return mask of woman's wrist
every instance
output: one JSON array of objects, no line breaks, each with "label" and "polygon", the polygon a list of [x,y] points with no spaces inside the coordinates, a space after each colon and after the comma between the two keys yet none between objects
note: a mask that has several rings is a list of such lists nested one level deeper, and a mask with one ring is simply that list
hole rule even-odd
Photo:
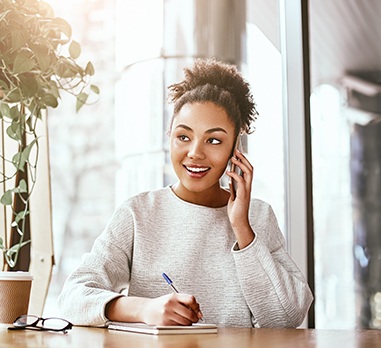
[{"label": "woman's wrist", "polygon": [[252,243],[255,238],[255,234],[250,225],[245,225],[247,226],[233,227],[233,228],[236,238],[239,249],[243,249]]},{"label": "woman's wrist", "polygon": [[145,303],[148,299],[136,297],[121,296],[112,300],[106,305],[105,314],[108,319],[113,321],[136,322],[144,322],[143,318],[145,311]]}]

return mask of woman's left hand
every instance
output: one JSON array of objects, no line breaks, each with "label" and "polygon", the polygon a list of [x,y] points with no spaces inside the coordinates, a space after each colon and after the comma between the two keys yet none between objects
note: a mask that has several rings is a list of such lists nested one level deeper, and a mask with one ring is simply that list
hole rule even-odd
[{"label": "woman's left hand", "polygon": [[240,151],[236,150],[235,155],[232,160],[235,165],[241,169],[242,176],[235,172],[228,171],[227,175],[233,179],[236,183],[236,190],[235,194],[231,194],[228,204],[228,214],[230,222],[237,239],[238,244],[241,250],[253,241],[254,237],[254,233],[250,227],[248,213],[249,215],[249,209],[251,197],[251,191],[254,168],[245,156]]}]

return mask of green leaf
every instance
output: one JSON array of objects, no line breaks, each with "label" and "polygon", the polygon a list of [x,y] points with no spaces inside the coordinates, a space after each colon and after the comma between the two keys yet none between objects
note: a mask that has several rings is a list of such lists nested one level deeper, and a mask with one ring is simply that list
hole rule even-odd
[{"label": "green leaf", "polygon": [[51,63],[51,58],[50,54],[49,49],[41,44],[38,44],[34,45],[30,45],[34,53],[36,61],[37,61],[38,65],[43,72],[47,71],[50,67]]},{"label": "green leaf", "polygon": [[2,238],[0,236],[0,249],[3,250],[4,250],[5,246]]},{"label": "green leaf", "polygon": [[75,41],[72,41],[69,47],[69,51],[71,58],[76,59],[80,56],[81,52],[81,47],[79,43]]},{"label": "green leaf", "polygon": [[17,105],[13,106],[10,110],[10,116],[12,119],[16,119],[21,117],[22,116],[19,109]]},{"label": "green leaf", "polygon": [[9,258],[14,260],[15,256],[18,254],[20,249],[24,246],[30,243],[30,239],[29,241],[27,241],[13,245],[12,247],[7,250],[6,255]]},{"label": "green leaf", "polygon": [[12,190],[7,190],[2,196],[0,199],[1,204],[6,205],[12,205]]},{"label": "green leaf", "polygon": [[46,93],[48,94],[44,94],[41,100],[44,104],[53,108],[56,108],[58,105],[58,98],[51,94]]},{"label": "green leaf", "polygon": [[6,130],[7,135],[12,139],[16,140],[17,141],[21,141],[22,137],[22,134],[24,129],[20,123],[21,122],[15,121],[17,122],[12,122],[12,123]]},{"label": "green leaf", "polygon": [[[6,82],[0,79],[0,90],[6,91],[8,90],[8,86]],[[2,98],[1,96],[0,100]]]},{"label": "green leaf", "polygon": [[60,28],[65,35],[69,38],[71,37],[72,33],[72,29],[70,25],[69,25],[67,21],[59,17],[57,17],[53,19],[53,23]]},{"label": "green leaf", "polygon": [[54,81],[50,81],[49,84],[49,89],[48,87],[49,94],[51,94],[58,99],[60,96],[59,90],[56,82]]},{"label": "green leaf", "polygon": [[[24,172],[24,168],[26,163],[29,159],[30,153],[33,147],[37,142],[38,139],[34,139],[31,143],[26,146],[22,151],[15,154],[12,159],[12,162],[16,169]],[[19,186],[21,190],[23,188]]]},{"label": "green leaf", "polygon": [[21,86],[23,94],[25,97],[29,98],[33,96],[37,93],[39,86],[37,81],[34,75],[30,74],[29,75],[24,75],[20,76]]},{"label": "green leaf", "polygon": [[86,102],[88,98],[88,94],[83,92],[77,96],[76,108],[76,112],[78,112]]},{"label": "green leaf", "polygon": [[90,62],[88,62],[85,69],[85,73],[90,76],[93,76],[95,72],[95,70],[92,63]]},{"label": "green leaf", "polygon": [[31,130],[33,129],[33,124],[34,120],[33,116],[34,116],[39,119],[41,119],[41,107],[35,99],[32,99],[30,104],[28,107],[28,109],[30,113],[30,117],[28,117],[27,123],[30,131]]},{"label": "green leaf", "polygon": [[25,159],[23,159],[22,154],[22,152],[19,152],[15,154],[12,159],[12,163],[18,171],[20,171],[24,172]]},{"label": "green leaf", "polygon": [[18,74],[28,72],[32,70],[35,65],[35,64],[34,60],[21,53],[17,55],[14,61],[13,69],[13,73],[16,74]]},{"label": "green leaf", "polygon": [[55,72],[59,77],[64,78],[73,78],[77,76],[79,72],[77,67],[71,61],[64,57],[60,57],[60,59],[56,67],[55,68]]},{"label": "green leaf", "polygon": [[[23,211],[25,210],[21,211],[15,216],[14,224],[17,226],[18,226],[18,223],[26,218],[27,215],[29,215],[29,211]],[[19,231],[19,234],[22,234],[22,232],[20,233]]]},{"label": "green leaf", "polygon": [[66,70],[66,66],[60,62],[57,62],[59,63],[55,66],[54,67],[54,71],[56,75],[60,78],[64,77],[65,72]]},{"label": "green leaf", "polygon": [[25,179],[21,179],[19,183],[18,187],[14,188],[13,191],[13,192],[20,193],[27,193],[28,191],[27,183],[26,183]]},{"label": "green leaf", "polygon": [[0,101],[0,114],[1,118],[5,116],[6,117],[10,117],[10,107],[5,103],[1,103]]},{"label": "green leaf", "polygon": [[[18,165],[15,167],[20,170],[21,170],[24,168],[25,164],[29,159],[30,153],[33,147],[37,142],[37,139],[34,139],[31,143],[26,146],[21,153],[22,154],[18,153]],[[27,185],[22,185],[22,179],[19,186],[20,190],[24,189],[25,190],[27,189]],[[19,191],[22,192],[27,192],[25,191]]]},{"label": "green leaf", "polygon": [[95,85],[91,85],[90,88],[94,93],[99,94],[100,92],[99,88]]},{"label": "green leaf", "polygon": [[51,64],[51,60],[49,55],[48,54],[42,55],[44,54],[39,54],[35,56],[39,66],[42,71],[46,71],[50,68]]},{"label": "green leaf", "polygon": [[23,32],[19,30],[14,30],[16,31],[12,31],[12,49],[15,51],[19,50],[21,48],[26,46],[26,36]]},{"label": "green leaf", "polygon": [[15,88],[8,94],[8,98],[10,102],[18,102],[22,99],[21,96],[20,90],[18,88]]}]

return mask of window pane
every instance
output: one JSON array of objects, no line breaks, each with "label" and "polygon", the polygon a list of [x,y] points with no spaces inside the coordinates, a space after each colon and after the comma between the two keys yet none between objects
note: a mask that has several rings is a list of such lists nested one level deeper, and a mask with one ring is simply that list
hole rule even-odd
[{"label": "window pane", "polygon": [[[82,255],[90,250],[94,240],[102,231],[117,205],[130,196],[142,191],[158,188],[175,181],[169,161],[166,131],[171,114],[171,107],[166,104],[166,86],[178,80],[182,73],[183,67],[191,62],[192,57],[158,58],[162,44],[162,1],[148,0],[138,2],[119,0],[114,2],[94,1],[55,1],[54,6],[57,15],[68,19],[73,28],[74,37],[81,43],[84,61],[91,60],[96,70],[93,83],[100,87],[102,97],[95,105],[84,107],[78,115],[73,112],[75,102],[66,97],[60,108],[49,113],[49,121],[52,183],[53,227],[56,264],[44,313],[46,317],[59,315],[56,305],[56,299],[68,274],[78,266]],[[279,51],[260,29],[249,22],[247,37],[247,62],[243,67],[243,73],[251,84],[260,115],[256,132],[248,137],[248,155],[255,168],[253,196],[267,201],[273,206],[282,230],[286,234],[284,223],[283,131],[281,85],[281,59]],[[137,31],[143,35],[138,41]]]},{"label": "window pane", "polygon": [[355,315],[354,300],[353,263],[352,246],[353,242],[349,163],[349,128],[341,106],[341,96],[338,89],[330,85],[322,85],[315,88],[311,97],[311,110],[313,177],[315,252],[315,269],[316,323],[316,328],[353,328]]},{"label": "window pane", "polygon": [[[311,102],[314,197],[316,328],[381,328],[379,306],[377,298],[381,287],[380,270],[381,241],[380,236],[380,157],[381,147],[379,141],[380,99],[380,75],[381,47],[378,42],[381,35],[381,1],[366,2],[335,0],[309,1],[310,31],[311,78],[312,91]],[[356,72],[372,78],[366,83],[360,79],[349,81],[347,77]],[[355,91],[361,86],[362,92]]]},{"label": "window pane", "polygon": [[285,217],[284,166],[283,154],[284,150],[282,99],[282,86],[281,55],[279,51],[274,45],[256,25],[248,22],[248,52],[247,77],[252,87],[253,94],[260,114],[256,123],[256,131],[248,137],[248,143],[249,157],[254,167],[253,196],[265,200],[271,204],[277,217],[282,232],[286,235]]}]

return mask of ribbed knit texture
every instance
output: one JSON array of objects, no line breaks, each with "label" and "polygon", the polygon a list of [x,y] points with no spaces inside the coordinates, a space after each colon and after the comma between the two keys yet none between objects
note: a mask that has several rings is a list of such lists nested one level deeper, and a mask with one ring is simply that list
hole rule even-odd
[{"label": "ribbed knit texture", "polygon": [[84,255],[81,266],[68,277],[58,301],[64,317],[75,324],[102,326],[108,321],[104,313],[106,304],[128,288],[128,295],[153,298],[169,293],[171,289],[162,277],[163,272],[167,273],[180,292],[192,294],[200,304],[206,322],[223,326],[246,327],[296,327],[301,324],[312,301],[312,295],[302,274],[284,247],[284,240],[271,207],[263,201],[253,200],[250,207],[250,223],[256,235],[255,241],[244,249],[238,250],[235,237],[227,216],[227,207],[211,208],[188,203],[178,198],[169,186],[162,189],[137,195],[128,200],[118,208],[104,231],[96,240],[90,253]]}]

